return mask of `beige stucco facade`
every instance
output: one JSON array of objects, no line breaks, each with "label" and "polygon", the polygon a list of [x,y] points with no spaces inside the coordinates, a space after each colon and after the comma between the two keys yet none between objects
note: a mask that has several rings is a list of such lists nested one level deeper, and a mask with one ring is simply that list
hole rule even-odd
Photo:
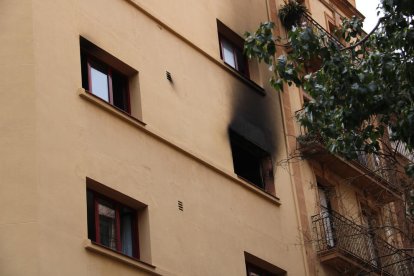
[{"label": "beige stucco facade", "polygon": [[[196,1],[92,0],[83,1],[43,0],[2,0],[0,4],[0,71],[1,114],[0,161],[0,275],[239,275],[246,275],[246,254],[277,267],[280,275],[334,275],[334,270],[320,263],[312,244],[311,215],[319,213],[318,181],[326,181],[335,186],[338,199],[337,207],[348,211],[345,215],[356,220],[361,216],[357,201],[359,190],[308,161],[295,162],[279,165],[279,161],[286,160],[296,147],[295,138],[300,132],[292,116],[303,104],[303,94],[295,88],[286,88],[288,93],[277,94],[268,85],[270,74],[267,67],[249,60],[250,80],[223,62],[220,53],[217,19],[239,35],[256,29],[260,22],[277,19],[275,14],[283,1],[215,0]],[[103,191],[107,197],[127,198],[140,206],[138,220],[140,260],[133,259],[103,247],[88,239],[86,188]],[[80,36],[129,66],[137,72],[129,77],[130,115],[101,100],[82,88]],[[238,177],[234,171],[229,128],[242,132],[256,144],[265,146],[273,161],[274,191],[269,193]],[[329,20],[338,25],[340,16],[347,16],[329,1],[305,0],[313,19],[327,29]],[[87,186],[87,177],[101,184]],[[278,26],[275,32],[283,34],[284,29]],[[171,74],[172,82],[166,78],[167,70]]]},{"label": "beige stucco facade", "polygon": [[[266,1],[169,1],[4,1],[0,2],[2,75],[0,83],[3,98],[1,112],[1,198],[2,206],[0,226],[1,243],[0,256],[0,275],[144,275],[155,273],[166,275],[244,275],[246,251],[295,275],[307,274],[296,212],[294,193],[288,170],[275,169],[275,195],[271,196],[240,179],[234,174],[228,136],[229,125],[236,119],[259,125],[261,130],[269,136],[274,160],[285,158],[286,152],[279,96],[269,89],[267,69],[253,63],[251,70],[257,84],[265,88],[266,96],[261,95],[254,86],[239,76],[220,59],[216,18],[240,34],[254,28],[269,17]],[[86,206],[86,176],[147,205],[146,233],[140,233],[141,260],[154,266],[142,264],[128,264],[120,257],[109,257],[88,248]],[[94,99],[81,89],[80,35],[138,71],[130,85],[132,114],[146,124],[123,117],[122,113]],[[166,79],[165,71],[171,72],[173,84]],[[177,201],[183,202],[184,211],[178,210]]]}]

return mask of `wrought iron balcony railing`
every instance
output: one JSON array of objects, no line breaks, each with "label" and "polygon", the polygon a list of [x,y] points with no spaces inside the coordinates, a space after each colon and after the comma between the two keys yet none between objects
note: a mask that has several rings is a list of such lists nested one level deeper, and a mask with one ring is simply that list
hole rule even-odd
[{"label": "wrought iron balcony railing", "polygon": [[326,29],[313,19],[309,13],[304,13],[304,14],[302,18],[302,23],[306,24],[306,26],[310,27],[315,31],[316,31],[321,34],[324,34],[327,39],[335,44],[338,48],[342,48],[345,47],[338,39],[329,32]]},{"label": "wrought iron balcony railing", "polygon": [[360,152],[356,161],[361,165],[372,172],[373,173],[377,176],[388,182],[391,185],[396,186],[395,188],[399,188],[397,186],[397,182],[394,175],[392,174],[396,172],[388,165],[385,159],[380,157],[379,155],[373,154],[368,154],[364,152]]},{"label": "wrought iron balcony railing", "polygon": [[[398,153],[407,159],[412,162],[414,162],[414,151],[410,151],[406,143],[405,143],[401,141],[390,141],[391,147],[394,151],[394,152]],[[393,133],[391,127],[389,127],[387,128],[388,132],[388,135],[391,137]]]},{"label": "wrought iron balcony railing", "polygon": [[393,149],[394,150],[398,153],[400,154],[412,162],[414,162],[414,152],[410,152],[410,151],[405,143],[397,141],[398,142],[395,142],[391,141],[391,145]]},{"label": "wrought iron balcony railing", "polygon": [[325,144],[321,137],[309,135],[304,127],[300,127],[300,133],[298,137],[298,148],[301,152],[302,156],[307,159],[311,159],[326,164],[326,168],[332,169],[339,175],[347,179],[359,179],[352,183],[359,184],[372,195],[379,200],[383,199],[384,203],[399,199],[402,193],[402,189],[401,184],[396,176],[397,171],[391,162],[382,156],[373,154],[368,154],[362,151],[357,154],[357,159],[350,160],[338,155],[332,154],[326,149]]},{"label": "wrought iron balcony railing", "polygon": [[334,171],[337,175],[347,179],[356,186],[362,188],[378,201],[385,203],[401,199],[403,190],[397,176],[397,171],[390,160],[388,160],[379,155],[372,154],[368,154],[362,151],[358,153],[356,160],[350,160],[337,155],[333,154],[328,151],[320,137],[314,137],[307,134],[306,130],[301,126],[298,141],[298,148],[303,158],[323,164],[325,169]]},{"label": "wrought iron balcony railing", "polygon": [[[354,271],[358,271],[357,275],[373,272],[383,275],[395,275],[402,276],[414,275],[414,261],[413,257],[402,250],[393,246],[381,238],[379,234],[381,229],[369,229],[355,223],[341,215],[332,211],[322,211],[321,213],[312,217],[312,227],[316,242],[316,249],[319,256],[324,256],[325,260],[329,259],[329,254],[334,258],[341,258],[341,260],[347,260],[350,267],[354,266]],[[338,259],[332,263],[339,264]]]}]

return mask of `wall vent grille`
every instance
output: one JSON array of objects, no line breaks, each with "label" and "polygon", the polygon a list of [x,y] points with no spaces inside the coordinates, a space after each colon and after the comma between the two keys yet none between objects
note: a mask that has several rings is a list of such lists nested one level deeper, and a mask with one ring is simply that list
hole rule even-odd
[{"label": "wall vent grille", "polygon": [[173,81],[172,78],[172,76],[170,72],[168,71],[166,71],[166,75],[167,81],[168,79],[171,83]]}]

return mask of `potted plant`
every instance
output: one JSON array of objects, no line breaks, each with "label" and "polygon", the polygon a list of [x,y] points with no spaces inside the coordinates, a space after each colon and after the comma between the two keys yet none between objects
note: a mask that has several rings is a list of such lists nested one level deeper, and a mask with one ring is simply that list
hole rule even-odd
[{"label": "potted plant", "polygon": [[299,24],[301,20],[303,15],[307,10],[305,6],[297,1],[293,0],[284,0],[284,4],[280,9],[278,13],[281,23],[285,28],[289,30],[294,26]]}]

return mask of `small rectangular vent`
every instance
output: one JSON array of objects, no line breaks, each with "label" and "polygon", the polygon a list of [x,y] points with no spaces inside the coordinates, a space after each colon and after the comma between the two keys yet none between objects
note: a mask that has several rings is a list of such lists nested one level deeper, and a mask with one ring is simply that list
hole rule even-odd
[{"label": "small rectangular vent", "polygon": [[168,71],[166,71],[166,76],[167,80],[170,80],[168,81],[172,82],[172,76],[170,72]]},{"label": "small rectangular vent", "polygon": [[183,202],[182,201],[178,201],[178,209],[181,211],[183,211]]}]

